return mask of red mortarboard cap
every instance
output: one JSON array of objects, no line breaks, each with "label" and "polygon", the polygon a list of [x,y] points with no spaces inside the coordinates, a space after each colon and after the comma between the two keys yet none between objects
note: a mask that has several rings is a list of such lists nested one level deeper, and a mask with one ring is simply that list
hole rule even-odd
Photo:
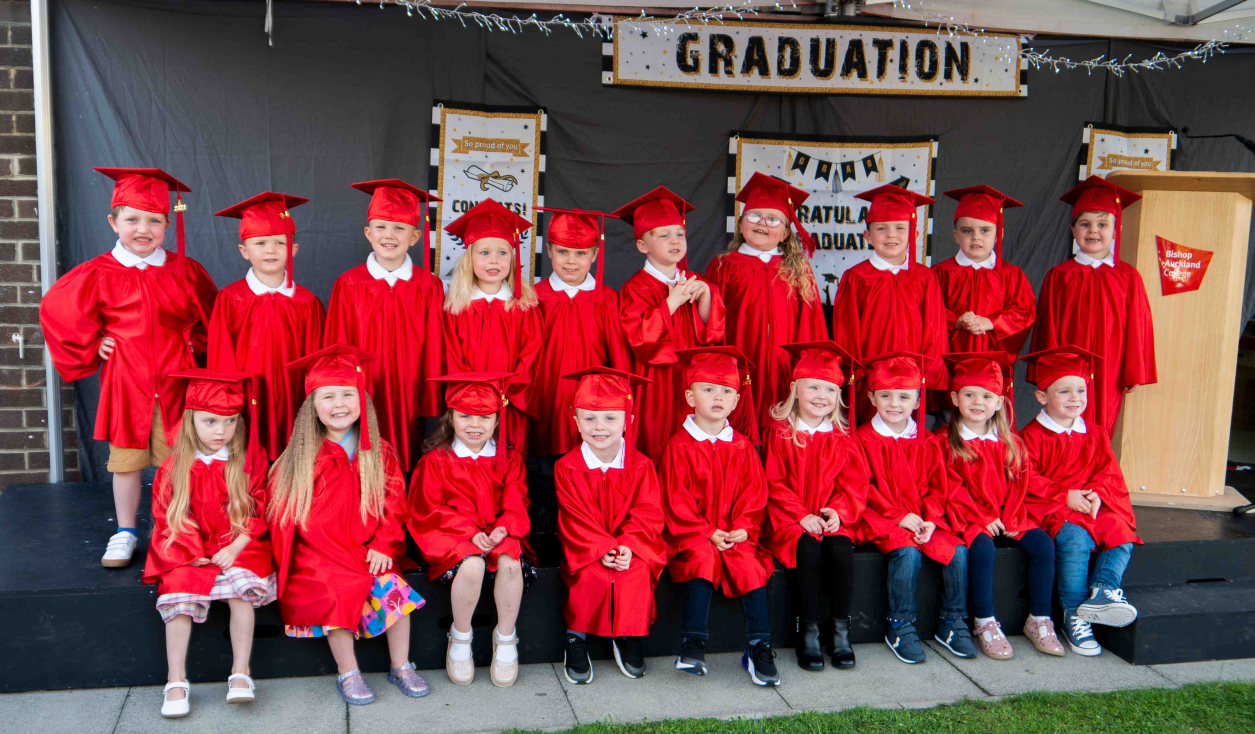
[{"label": "red mortarboard cap", "polygon": [[448,408],[467,415],[483,416],[498,414],[498,436],[496,457],[499,467],[504,471],[510,437],[507,433],[506,413],[509,403],[505,393],[504,381],[510,377],[512,373],[496,372],[461,372],[428,378],[432,381],[448,383],[445,397]]},{"label": "red mortarboard cap", "polygon": [[[644,234],[657,227],[680,225],[686,227],[686,214],[695,209],[693,205],[663,186],[660,186],[613,211],[610,215],[633,225],[635,239],[640,240]],[[680,269],[687,271],[687,255],[679,263]]]},{"label": "red mortarboard cap", "polygon": [[[625,457],[631,456],[630,449],[635,446],[637,430],[637,422],[633,405],[634,388],[651,383],[648,379],[609,367],[593,367],[562,375],[563,379],[579,381],[573,400],[572,408],[599,411],[625,411],[627,415],[627,426],[624,439],[626,443]],[[625,468],[629,465],[629,461],[625,458]]]},{"label": "red mortarboard cap", "polygon": [[898,221],[909,221],[909,265],[914,266],[916,262],[916,233],[918,214],[917,209],[921,206],[934,203],[935,199],[892,184],[887,184],[876,188],[856,194],[855,198],[871,202],[865,222],[870,225],[877,222]]},{"label": "red mortarboard cap", "polygon": [[[1028,365],[1027,378],[1043,391],[1059,379],[1071,375],[1078,376],[1085,380],[1092,390],[1095,383],[1095,373],[1102,370],[1102,361],[1100,356],[1077,346],[1068,345],[1039,351],[1024,355],[1020,359]],[[1094,407],[1096,419],[1101,423],[1101,401],[1091,396],[1090,401]]]},{"label": "red mortarboard cap", "polygon": [[1114,258],[1120,260],[1120,240],[1122,216],[1122,210],[1143,197],[1142,196],[1096,175],[1092,175],[1059,198],[1072,206],[1072,219],[1084,212],[1109,212],[1115,217],[1115,223],[1113,236]]},{"label": "red mortarboard cap", "polygon": [[531,222],[505,207],[492,198],[488,198],[473,207],[467,212],[443,229],[462,240],[468,250],[474,242],[484,238],[493,237],[507,240],[513,245],[515,262],[513,274],[514,282],[513,295],[517,300],[522,294],[521,251],[521,234],[531,228]]},{"label": "red mortarboard cap", "polygon": [[597,261],[596,288],[604,288],[604,219],[607,215],[603,212],[543,207],[536,207],[537,211],[551,212],[546,237],[549,244],[557,246],[578,249],[598,248]]},{"label": "red mortarboard cap", "polygon": [[722,385],[741,391],[744,380],[741,370],[747,370],[751,366],[748,360],[736,346],[727,345],[678,350],[674,353],[685,366],[685,385],[690,386],[696,382],[706,382]]},{"label": "red mortarboard cap", "polygon": [[[114,180],[115,184],[111,199],[111,208],[123,205],[139,210],[170,215],[169,193],[173,192],[176,196],[175,216],[176,222],[176,249],[179,256],[176,268],[180,281],[185,279],[185,242],[183,212],[186,208],[182,203],[180,193],[191,192],[190,188],[169,174],[157,168],[124,168],[94,167],[95,170]],[[207,325],[209,321],[202,312],[202,318]],[[199,299],[192,297],[193,301],[199,305]]]},{"label": "red mortarboard cap", "polygon": [[782,180],[755,171],[735,198],[744,204],[746,209],[775,209],[786,214],[793,226],[808,256],[813,255],[815,248],[814,240],[796,216],[796,209],[809,197],[809,193]]},{"label": "red mortarboard cap", "polygon": [[999,395],[1006,395],[1011,385],[1011,375],[1015,358],[1002,351],[992,352],[954,353],[942,355],[950,373],[950,391],[957,391],[964,387],[980,387]]},{"label": "red mortarboard cap", "polygon": [[230,416],[242,412],[246,405],[249,409],[248,428],[249,432],[248,457],[250,471],[265,467],[266,459],[260,448],[260,432],[258,396],[260,381],[257,376],[239,372],[221,372],[200,368],[193,368],[171,374],[170,378],[187,379],[184,401],[184,410],[200,410],[221,416]]},{"label": "red mortarboard cap", "polygon": [[883,390],[921,390],[917,408],[917,439],[924,440],[926,394],[924,390],[925,382],[925,363],[931,359],[919,353],[905,351],[897,351],[883,354],[864,360],[864,364],[869,364],[867,386],[868,390],[873,392]]},{"label": "red mortarboard cap", "polygon": [[955,222],[961,217],[968,217],[996,224],[996,241],[995,252],[998,259],[1002,259],[1003,221],[1003,208],[1023,207],[1022,203],[986,185],[980,185],[947,191],[945,195],[958,201],[955,216]]},{"label": "red mortarboard cap", "polygon": [[[848,389],[847,406],[849,419],[853,428],[855,418],[854,399],[855,372],[861,366],[849,353],[832,340],[786,344],[781,346],[793,357],[792,379],[809,378],[823,380],[840,386],[846,382]],[[843,364],[849,375],[848,382],[842,369]]]},{"label": "red mortarboard cap", "polygon": [[295,241],[295,225],[289,209],[309,202],[307,198],[272,192],[264,192],[214,214],[216,216],[240,218],[240,238],[241,242],[249,238],[270,236],[282,234],[287,237],[286,287],[291,287],[294,279],[293,268],[293,245]]},{"label": "red mortarboard cap", "polygon": [[376,359],[375,355],[352,346],[335,344],[288,363],[286,367],[290,370],[305,370],[304,386],[307,396],[319,387],[334,386],[357,386],[361,404],[361,436],[360,447],[368,452],[371,448],[367,407],[368,364]]},{"label": "red mortarboard cap", "polygon": [[430,250],[427,237],[429,226],[429,207],[431,201],[442,201],[441,198],[399,179],[383,179],[351,184],[353,188],[373,195],[368,209],[367,220],[375,219],[408,224],[419,228],[421,234],[419,243],[423,250],[423,270],[430,272]]}]

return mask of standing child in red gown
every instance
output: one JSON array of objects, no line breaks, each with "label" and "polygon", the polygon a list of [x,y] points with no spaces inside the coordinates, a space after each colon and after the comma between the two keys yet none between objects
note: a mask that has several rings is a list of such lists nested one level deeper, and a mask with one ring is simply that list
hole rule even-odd
[{"label": "standing child in red gown", "polygon": [[153,487],[153,531],[142,581],[158,584],[157,608],[165,623],[168,672],[161,713],[166,718],[184,717],[191,711],[185,661],[193,623],[204,623],[212,601],[226,601],[230,609],[230,633],[233,657],[226,698],[228,704],[254,701],[254,687],[249,668],[255,609],[275,600],[276,587],[265,513],[266,460],[240,421],[250,375],[196,369],[171,375],[171,379],[187,379],[186,400],[174,449],[158,471]]},{"label": "standing child in red gown", "polygon": [[293,259],[299,248],[295,238],[295,227],[290,209],[308,202],[305,198],[270,192],[265,192],[215,214],[240,219],[240,253],[251,265],[244,278],[224,288],[217,298],[209,328],[209,367],[216,370],[237,371],[261,376],[261,425],[252,426],[269,461],[276,460],[286,446],[294,418],[304,399],[302,376],[286,369],[287,364],[320,348],[325,314],[322,302],[309,290],[294,282]]},{"label": "standing child in red gown", "polygon": [[[789,343],[827,340],[828,330],[809,257],[814,253],[814,242],[794,213],[810,194],[782,181],[756,172],[735,197],[744,205],[728,250],[710,262],[705,277],[723,296],[726,312],[726,342],[738,346],[753,366],[750,370],[753,400],[743,401],[732,419],[734,428],[755,442],[760,428],[772,425],[771,409],[789,393],[791,361],[781,346]],[[752,425],[749,419],[757,415],[759,425]]]},{"label": "standing child in red gown", "polygon": [[278,576],[279,603],[288,637],[326,637],[338,669],[337,687],[344,700],[353,706],[372,703],[375,696],[360,674],[354,650],[355,638],[386,635],[391,666],[388,679],[408,697],[423,697],[431,691],[409,660],[410,614],[425,603],[393,566],[405,553],[404,523],[406,512],[404,476],[394,448],[377,434],[378,422],[366,388],[371,355],[351,346],[332,345],[288,365],[303,371],[306,400],[297,414],[289,444],[270,472],[268,513]]},{"label": "standing child in red gown", "polygon": [[[796,651],[799,667],[813,671],[823,670],[825,646],[836,668],[852,669],[856,661],[849,639],[853,585],[853,548],[869,490],[869,471],[857,441],[852,437],[846,417],[841,414],[841,391],[849,371],[851,386],[856,363],[832,340],[784,345],[794,360],[788,397],[770,410],[774,421],[763,434],[767,452],[766,468],[769,496],[762,546],[788,568],[797,568],[799,641]],[[829,590],[829,628],[825,644],[821,646],[819,619],[821,585]]]},{"label": "standing child in red gown", "polygon": [[595,367],[563,376],[578,387],[572,399],[574,418],[583,442],[558,461],[555,472],[560,504],[559,535],[563,550],[561,573],[569,595],[563,611],[567,625],[564,675],[571,684],[591,683],[594,677],[585,642],[588,634],[611,638],[614,657],[623,675],[635,680],[646,673],[641,644],[656,616],[654,590],[668,558],[662,536],[664,521],[658,480],[653,463],[635,449],[631,439],[638,428],[633,419],[633,388],[644,380],[611,368]]},{"label": "standing child in red gown", "polygon": [[1157,383],[1153,327],[1148,299],[1140,271],[1120,259],[1121,211],[1142,197],[1094,175],[1060,198],[1072,206],[1072,230],[1077,250],[1075,256],[1049,270],[1041,287],[1032,351],[1072,345],[1088,350],[1101,358],[1101,372],[1084,417],[1088,423],[1101,425],[1109,435],[1113,430],[1121,409],[1124,395],[1139,385]]},{"label": "standing child in red gown", "polygon": [[[441,308],[444,295],[442,282],[431,273],[428,206],[440,198],[396,178],[352,184],[354,188],[371,194],[364,232],[372,250],[365,263],[344,273],[336,281],[331,295],[323,343],[352,345],[378,356],[368,390],[373,397],[380,427],[380,436],[396,448],[403,472],[411,471],[421,452],[426,417],[441,413],[439,390],[429,379],[443,373]],[[417,267],[409,254],[412,247],[422,247],[422,268]]]},{"label": "standing child in red gown", "polygon": [[450,384],[445,395],[448,408],[425,445],[426,452],[415,469],[409,491],[409,530],[426,561],[428,578],[449,584],[453,617],[446,657],[446,672],[453,683],[468,686],[474,679],[475,667],[471,655],[471,617],[479,600],[485,574],[493,575],[497,622],[492,641],[491,681],[500,688],[514,684],[518,674],[518,633],[515,625],[524,588],[535,572],[534,556],[528,543],[530,528],[527,486],[522,454],[513,446],[508,430],[506,385],[513,376],[507,373],[469,372],[437,378]]},{"label": "standing child in red gown", "polygon": [[617,209],[611,214],[633,225],[637,249],[646,256],[646,265],[626,282],[621,290],[620,322],[635,359],[635,373],[651,381],[639,394],[641,423],[648,428],[638,436],[637,448],[658,463],[671,436],[680,428],[688,412],[684,396],[688,387],[684,380],[684,369],[678,363],[677,350],[721,344],[725,334],[725,306],[718,290],[687,269],[687,241],[684,215],[695,207],[662,186]]},{"label": "standing child in red gown", "polygon": [[[81,380],[100,370],[100,396],[93,438],[109,444],[108,472],[113,473],[113,490],[118,530],[110,539],[101,562],[104,567],[124,567],[130,563],[137,540],[136,517],[141,494],[140,473],[145,467],[161,465],[173,446],[183,399],[182,381],[168,379],[172,373],[204,364],[208,318],[218,289],[200,264],[184,255],[181,192],[191,192],[187,186],[160,169],[96,168],[115,182],[108,221],[119,238],[111,251],[83,263],[60,278],[44,296],[40,305],[40,324],[49,353],[63,381]],[[170,220],[169,194],[175,192],[177,254],[161,248]]]}]

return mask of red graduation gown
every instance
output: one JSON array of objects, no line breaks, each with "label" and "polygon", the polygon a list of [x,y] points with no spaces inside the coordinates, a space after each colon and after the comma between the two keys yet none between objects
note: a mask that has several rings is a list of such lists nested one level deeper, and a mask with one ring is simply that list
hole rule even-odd
[{"label": "red graduation gown", "polygon": [[725,330],[725,312],[723,300],[717,286],[711,285],[712,297],[708,324],[702,322],[695,304],[684,303],[672,315],[667,304],[668,286],[641,269],[622,288],[620,298],[620,317],[622,329],[632,350],[637,374],[653,382],[640,388],[637,401],[638,417],[643,428],[638,433],[637,448],[658,463],[671,436],[681,428],[685,418],[691,411],[685,399],[684,371],[674,353],[678,350],[723,344]]},{"label": "red graduation gown", "polygon": [[578,291],[573,299],[563,291],[555,291],[547,278],[536,285],[542,319],[541,347],[535,366],[533,390],[530,400],[536,411],[532,424],[532,452],[539,457],[563,454],[581,445],[581,439],[572,418],[572,403],[578,382],[561,379],[561,375],[591,367],[604,366],[627,371],[631,370],[631,357],[618,320],[619,299],[616,292],[607,287],[592,291]]},{"label": "red graduation gown", "polygon": [[[896,439],[880,435],[870,423],[858,427],[855,434],[863,449],[873,479],[860,529],[865,541],[874,543],[883,555],[902,547],[917,547],[928,557],[947,565],[954,556],[955,548],[964,542],[954,533],[964,527],[958,516],[958,507],[950,503],[947,491],[950,487],[943,462],[940,445],[932,440],[921,441],[914,438]],[[938,526],[929,541],[921,546],[915,542],[913,533],[897,525],[905,516],[912,513]]]},{"label": "red graduation gown", "polygon": [[798,447],[790,437],[791,425],[783,421],[773,421],[764,432],[767,453],[765,473],[769,489],[766,524],[763,529],[762,547],[788,568],[796,568],[796,546],[804,531],[799,522],[807,514],[819,515],[822,508],[834,509],[841,521],[837,532],[811,536],[818,540],[829,534],[845,536],[856,543],[863,542],[858,531],[869,492],[869,470],[856,439],[834,427],[833,431],[810,434],[800,430],[798,436],[806,445]]},{"label": "red graduation gown", "polygon": [[[1020,433],[1029,452],[1036,479],[1030,486],[1027,507],[1030,516],[1054,538],[1065,522],[1085,528],[1097,544],[1097,550],[1108,550],[1124,543],[1143,544],[1136,534],[1136,521],[1125,481],[1111,448],[1109,437],[1101,427],[1087,423],[1087,433],[1055,433],[1034,420]],[[1102,502],[1097,518],[1072,510],[1065,505],[1069,489],[1095,490]]]},{"label": "red graduation gown", "polygon": [[[926,386],[930,389],[947,384],[946,368],[941,357],[947,346],[944,309],[939,288],[931,270],[916,263],[895,275],[889,271],[878,270],[867,260],[846,271],[840,280],[833,302],[833,339],[855,357],[861,359],[899,350],[915,352],[933,358],[926,368]],[[866,380],[861,378],[856,389],[857,423],[862,424],[870,420],[876,411],[866,397]]]},{"label": "red graduation gown", "polygon": [[[1109,435],[1113,431],[1127,386],[1157,383],[1153,327],[1148,300],[1142,278],[1137,269],[1121,260],[1113,267],[1103,265],[1096,269],[1070,259],[1052,268],[1047,274],[1041,289],[1032,351],[1063,346],[1079,346],[1100,356],[1103,360],[1097,370],[1096,396],[1092,394],[1084,418],[1091,425],[1099,422],[1093,418],[1095,406],[1102,400],[1102,426]],[[1030,364],[1028,374],[1031,381],[1034,370]]]},{"label": "red graduation gown", "polygon": [[[750,371],[757,426],[745,425],[745,409],[739,405],[731,418],[735,429],[753,440],[759,429],[773,424],[769,409],[787,397],[791,380],[791,358],[779,345],[800,342],[825,340],[829,336],[816,285],[814,301],[806,304],[779,276],[783,258],[777,255],[764,264],[759,258],[737,252],[729,252],[717,256],[708,267],[704,279],[718,287],[724,301],[726,317],[726,343],[736,345],[754,366]],[[808,268],[807,277],[813,282],[813,277]]]},{"label": "red graduation gown", "polygon": [[1031,467],[1026,468],[1009,481],[1005,469],[1005,450],[1001,441],[973,439],[964,443],[977,454],[973,461],[966,461],[950,452],[947,435],[944,430],[931,439],[948,458],[946,479],[949,499],[948,513],[952,513],[956,522],[955,530],[967,545],[981,533],[988,534],[985,527],[996,519],[1000,519],[1009,533],[1020,533],[1039,527],[1028,515],[1026,508],[1027,489],[1033,480]]},{"label": "red graduation gown", "polygon": [[443,374],[441,317],[444,294],[440,279],[416,266],[409,281],[399,280],[392,287],[383,279],[375,279],[364,263],[339,276],[332,290],[323,341],[324,347],[339,343],[358,347],[376,356],[378,360],[369,365],[370,389],[381,436],[395,446],[403,471],[410,472],[420,456],[426,416],[438,416],[443,410],[441,386],[428,379]]},{"label": "red graduation gown", "polygon": [[[226,462],[216,460],[207,465],[198,460],[192,462],[189,480],[189,499],[188,518],[197,525],[179,536],[167,547],[170,530],[166,519],[172,493],[171,472],[175,457],[171,454],[159,469],[153,484],[152,506],[154,527],[142,579],[146,583],[158,583],[158,594],[178,593],[209,595],[219,574],[225,570],[212,563],[197,567],[190,564],[201,558],[208,559],[236,539],[227,513],[228,493],[225,477]],[[274,572],[270,539],[267,535],[266,508],[266,473],[260,470],[249,475],[249,492],[253,501],[253,513],[246,532],[250,539],[235,559],[234,566],[245,569],[264,579]]]},{"label": "red graduation gown", "polygon": [[[160,404],[166,444],[172,446],[178,430],[184,396],[183,381],[166,379],[167,375],[203,364],[207,332],[194,298],[206,316],[212,312],[217,288],[201,264],[187,257],[184,281],[177,278],[177,254],[167,250],[163,266],[125,267],[109,252],[93,258],[61,277],[43,298],[40,307],[40,322],[45,342],[61,378],[68,382],[86,378],[100,368],[100,396],[93,438],[126,448],[148,448],[155,400]],[[103,362],[96,353],[104,336],[117,340],[111,358]]]},{"label": "red graduation gown", "polygon": [[[662,536],[664,521],[659,483],[653,463],[634,449],[627,448],[624,469],[588,469],[579,446],[558,460],[554,469],[559,506],[558,529],[563,552],[561,574],[569,592],[564,612],[567,629],[600,636],[646,636],[656,616],[654,590],[668,558]],[[623,545],[633,552],[627,571],[610,570],[601,563],[601,557]]]},{"label": "red graduation gown", "polygon": [[381,444],[385,478],[385,506],[382,516],[362,519],[358,453],[350,460],[341,446],[325,439],[316,458],[312,506],[304,528],[275,522],[270,527],[278,577],[278,602],[286,626],[332,626],[357,631],[374,580],[366,560],[369,549],[394,558],[394,564],[405,557],[404,527],[406,512],[404,476],[395,450],[388,441],[376,438]]},{"label": "red graduation gown", "polygon": [[320,348],[325,311],[320,300],[304,287],[295,283],[292,297],[276,293],[258,295],[252,291],[246,279],[241,279],[223,289],[218,296],[210,323],[208,368],[216,370],[244,372],[261,376],[261,426],[249,428],[260,431],[259,440],[270,461],[276,460],[286,446],[296,414],[305,400],[304,375],[287,369],[285,365]]},{"label": "red graduation gown", "polygon": [[498,526],[506,528],[508,535],[486,557],[488,569],[496,572],[499,556],[504,555],[520,560],[524,556],[535,558],[527,541],[530,533],[529,504],[524,466],[521,453],[513,449],[509,450],[504,473],[496,457],[458,457],[451,447],[442,447],[429,452],[421,458],[412,477],[409,492],[409,515],[408,528],[428,565],[428,578],[434,581],[467,557],[484,554],[470,540],[480,532],[489,533]]},{"label": "red graduation gown", "polygon": [[[755,448],[744,436],[735,433],[732,441],[698,441],[682,428],[672,437],[664,452],[660,477],[663,486],[666,523],[665,538],[670,559],[667,565],[669,576],[676,584],[703,577],[729,597],[738,597],[765,585],[775,568],[770,556],[759,544],[760,533],[765,520],[768,492],[761,461]],[[747,540],[722,553],[708,540],[716,529],[730,532],[741,529],[748,531]]]},{"label": "red graduation gown", "polygon": [[[933,267],[944,305],[949,338],[948,352],[963,352],[1004,351],[1017,358],[1028,337],[1035,318],[1035,299],[1030,283],[1021,269],[1000,259],[992,269],[979,269],[961,265],[952,257]],[[968,311],[989,319],[993,325],[993,331],[978,335],[954,327],[957,319]]]}]

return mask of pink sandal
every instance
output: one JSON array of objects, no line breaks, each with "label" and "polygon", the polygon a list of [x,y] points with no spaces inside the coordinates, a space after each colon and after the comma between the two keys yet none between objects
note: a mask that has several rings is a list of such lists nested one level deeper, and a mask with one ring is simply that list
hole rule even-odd
[{"label": "pink sandal", "polygon": [[1051,619],[1035,620],[1030,616],[1026,620],[1023,632],[1037,649],[1046,654],[1054,656],[1064,656],[1064,649],[1058,639]]},{"label": "pink sandal", "polygon": [[1008,641],[1001,631],[1000,623],[996,619],[973,628],[973,636],[978,639],[982,652],[989,658],[997,660],[1006,660],[1012,658],[1013,650]]}]

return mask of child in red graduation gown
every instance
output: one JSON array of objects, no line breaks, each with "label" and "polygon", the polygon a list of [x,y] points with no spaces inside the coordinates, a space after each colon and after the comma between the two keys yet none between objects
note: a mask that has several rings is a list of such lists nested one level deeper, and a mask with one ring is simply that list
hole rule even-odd
[{"label": "child in red graduation gown", "polygon": [[1023,631],[1038,650],[1051,655],[1064,655],[1050,618],[1054,571],[1054,542],[1028,515],[1024,502],[1033,475],[1023,442],[1013,432],[1006,395],[1013,361],[1005,352],[993,352],[944,355],[950,371],[950,397],[956,409],[950,424],[932,439],[942,447],[950,471],[946,481],[951,483],[949,512],[955,516],[955,531],[969,546],[969,593],[974,621],[973,633],[985,654],[994,659],[1008,659],[1014,654],[996,619],[993,603],[994,537],[1003,536],[1027,553],[1030,611]]},{"label": "child in red graduation gown", "polygon": [[[977,656],[967,624],[968,549],[955,531],[963,526],[946,493],[951,484],[941,480],[946,476],[940,445],[920,429],[924,419],[923,390],[924,356],[900,351],[875,357],[870,361],[867,396],[877,411],[871,422],[858,427],[857,433],[874,479],[860,529],[863,537],[888,557],[888,615],[885,641],[898,659],[910,665],[926,661],[926,653],[915,626],[917,578],[924,554],[942,565],[943,591],[935,640],[962,659]],[[912,419],[912,412],[918,410],[919,421]]]},{"label": "child in red graduation gown", "polygon": [[445,397],[448,408],[425,446],[426,452],[415,469],[409,491],[409,530],[427,564],[428,578],[449,584],[453,616],[446,659],[446,672],[454,683],[468,686],[474,679],[474,663],[471,657],[471,616],[477,604],[486,572],[494,575],[494,596],[497,612],[490,677],[497,687],[512,686],[518,675],[516,619],[525,585],[535,573],[534,556],[527,541],[530,533],[527,486],[522,454],[513,444],[508,430],[506,386],[513,377],[507,373],[472,372],[452,374],[437,379],[450,383]]},{"label": "child in red graduation gown", "polygon": [[[833,341],[786,344],[784,348],[794,359],[788,398],[771,409],[772,424],[764,432],[769,500],[761,545],[786,567],[797,569],[796,582],[799,588],[797,661],[802,669],[816,671],[824,669],[824,646],[838,668],[853,668],[856,660],[849,639],[851,597],[853,592],[853,547],[869,490],[869,471],[857,441],[851,436],[846,418],[841,413],[841,391],[847,380],[842,368],[852,374],[856,363]],[[820,644],[819,609],[821,584],[830,591],[830,627],[825,645]]]},{"label": "child in red graduation gown", "polygon": [[[732,419],[735,429],[753,440],[761,427],[772,425],[771,409],[789,393],[790,361],[781,346],[788,343],[826,340],[828,331],[809,258],[814,253],[814,242],[794,213],[810,194],[782,181],[756,172],[735,197],[744,205],[727,251],[713,259],[704,277],[722,293],[726,310],[726,342],[738,346],[749,360],[753,399],[742,402]],[[757,415],[758,426],[748,420]]]},{"label": "child in red graduation gown", "polygon": [[240,420],[250,375],[195,369],[173,374],[170,379],[187,379],[184,409],[173,452],[161,465],[153,485],[153,531],[142,581],[158,584],[157,608],[165,623],[168,671],[161,712],[167,718],[186,716],[190,709],[185,660],[193,623],[204,623],[212,601],[228,602],[233,658],[227,689],[227,703],[249,702],[255,699],[249,665],[253,634],[254,608],[273,602],[277,592],[265,517],[266,460]]},{"label": "child in red graduation gown", "polygon": [[647,428],[639,433],[637,447],[655,462],[659,462],[670,437],[681,427],[688,412],[684,396],[687,389],[683,369],[678,363],[677,350],[721,344],[725,334],[725,308],[718,289],[687,270],[687,245],[684,215],[695,207],[664,187],[659,187],[616,210],[611,214],[633,225],[637,249],[646,256],[645,266],[628,280],[621,290],[621,325],[635,359],[635,372],[651,382],[640,392],[640,420]]},{"label": "child in red graduation gown", "polygon": [[532,224],[492,199],[485,199],[444,229],[465,243],[466,251],[454,266],[444,305],[445,362],[448,372],[501,372],[509,375],[504,382],[504,393],[509,400],[503,428],[521,455],[526,457],[529,418],[539,414],[533,394],[533,377],[542,343],[542,311],[538,309],[535,291],[521,274],[521,236]]},{"label": "child in red graduation gown", "polygon": [[778,686],[780,681],[771,647],[766,585],[775,566],[759,540],[769,494],[758,452],[744,436],[736,434],[727,419],[737,405],[744,358],[735,346],[723,346],[679,351],[690,414],[666,446],[661,467],[669,560],[667,568],[673,582],[686,584],[681,647],[675,668],[698,675],[706,675],[704,654],[710,603],[716,587],[727,597],[739,597],[745,619],[748,645],[741,662],[757,686]]},{"label": "child in red graduation gown", "polygon": [[1032,351],[1070,345],[1085,349],[1100,357],[1101,368],[1084,417],[1088,423],[1101,425],[1110,435],[1119,416],[1124,394],[1139,385],[1157,383],[1153,325],[1144,283],[1138,269],[1120,259],[1121,210],[1142,197],[1100,177],[1092,176],[1060,198],[1072,206],[1072,231],[1077,249],[1075,256],[1049,270],[1041,287]]},{"label": "child in red graduation gown", "polygon": [[[1024,356],[1025,361],[1035,365],[1036,397],[1044,408],[1022,433],[1037,480],[1031,485],[1027,505],[1029,515],[1054,538],[1060,603],[1064,613],[1064,636],[1074,652],[1088,656],[1102,654],[1090,628],[1090,623],[1122,627],[1134,622],[1138,611],[1124,599],[1120,584],[1134,545],[1143,543],[1136,534],[1136,521],[1121,469],[1111,450],[1110,439],[1104,428],[1083,419],[1096,359],[1092,353],[1076,347],[1061,347]],[[1096,550],[1093,573],[1088,572],[1091,554]]]},{"label": "child in red graduation gown", "polygon": [[[212,311],[217,288],[201,265],[184,255],[181,196],[191,189],[160,169],[96,168],[115,181],[109,223],[119,237],[113,249],[82,264],[60,278],[44,296],[40,305],[40,323],[48,351],[63,381],[81,380],[100,370],[100,396],[93,438],[109,443],[108,471],[112,473],[118,532],[111,537],[101,563],[108,568],[129,565],[137,540],[136,515],[140,500],[140,472],[147,466],[160,466],[173,447],[183,400],[182,381],[168,379],[172,373],[204,364],[208,316]],[[178,198],[176,209],[177,254],[161,248],[170,219],[170,192]]]},{"label": "child in red graduation gown", "polygon": [[[918,261],[916,251],[918,207],[933,203],[933,199],[890,184],[859,194],[855,197],[871,202],[866,218],[866,240],[874,251],[867,260],[847,270],[841,278],[833,302],[833,339],[857,359],[902,350],[923,354],[931,360],[926,363],[926,384],[944,385],[944,368],[940,360],[946,344],[945,312],[937,282],[931,270]],[[875,412],[869,403],[859,401],[856,410],[858,423],[866,424]],[[865,385],[860,385],[857,392],[865,393]]]},{"label": "child in red graduation gown", "polygon": [[644,380],[611,368],[595,367],[563,376],[578,387],[572,398],[574,418],[583,442],[557,462],[555,472],[560,504],[559,535],[563,550],[561,572],[569,594],[564,610],[567,628],[563,675],[573,684],[592,683],[593,675],[585,637],[590,634],[611,638],[615,661],[625,676],[634,679],[646,674],[641,642],[656,617],[654,591],[668,557],[662,535],[664,520],[658,479],[652,462],[633,447],[633,388]]},{"label": "child in red graduation gown", "polygon": [[338,667],[337,689],[349,705],[373,703],[374,695],[361,676],[354,651],[355,638],[386,635],[391,665],[388,679],[408,697],[426,696],[430,689],[409,660],[410,614],[425,602],[405,581],[394,564],[405,555],[404,527],[406,508],[404,476],[394,448],[377,434],[378,421],[366,388],[372,355],[350,346],[335,344],[289,364],[290,369],[304,370],[305,401],[297,415],[289,444],[270,472],[268,513],[278,576],[279,603],[288,637],[326,637]]},{"label": "child in red graduation gown", "polygon": [[253,428],[269,461],[275,460],[284,449],[297,411],[304,400],[301,375],[286,369],[287,364],[320,348],[325,314],[322,302],[309,290],[293,281],[293,259],[298,249],[291,209],[309,201],[304,198],[266,191],[215,215],[240,219],[240,253],[251,265],[244,278],[224,288],[217,298],[210,323],[208,367],[218,370],[234,370],[261,376],[261,424]]},{"label": "child in red graduation gown", "polygon": [[[396,448],[404,473],[411,471],[421,452],[426,417],[441,413],[439,388],[428,380],[443,372],[441,307],[444,295],[442,282],[431,273],[427,207],[440,198],[396,178],[352,184],[354,188],[371,194],[364,233],[373,250],[365,262],[337,278],[331,295],[323,344],[350,344],[377,356],[370,387],[380,427],[380,436]],[[421,269],[411,258],[410,249],[422,248]]]}]

